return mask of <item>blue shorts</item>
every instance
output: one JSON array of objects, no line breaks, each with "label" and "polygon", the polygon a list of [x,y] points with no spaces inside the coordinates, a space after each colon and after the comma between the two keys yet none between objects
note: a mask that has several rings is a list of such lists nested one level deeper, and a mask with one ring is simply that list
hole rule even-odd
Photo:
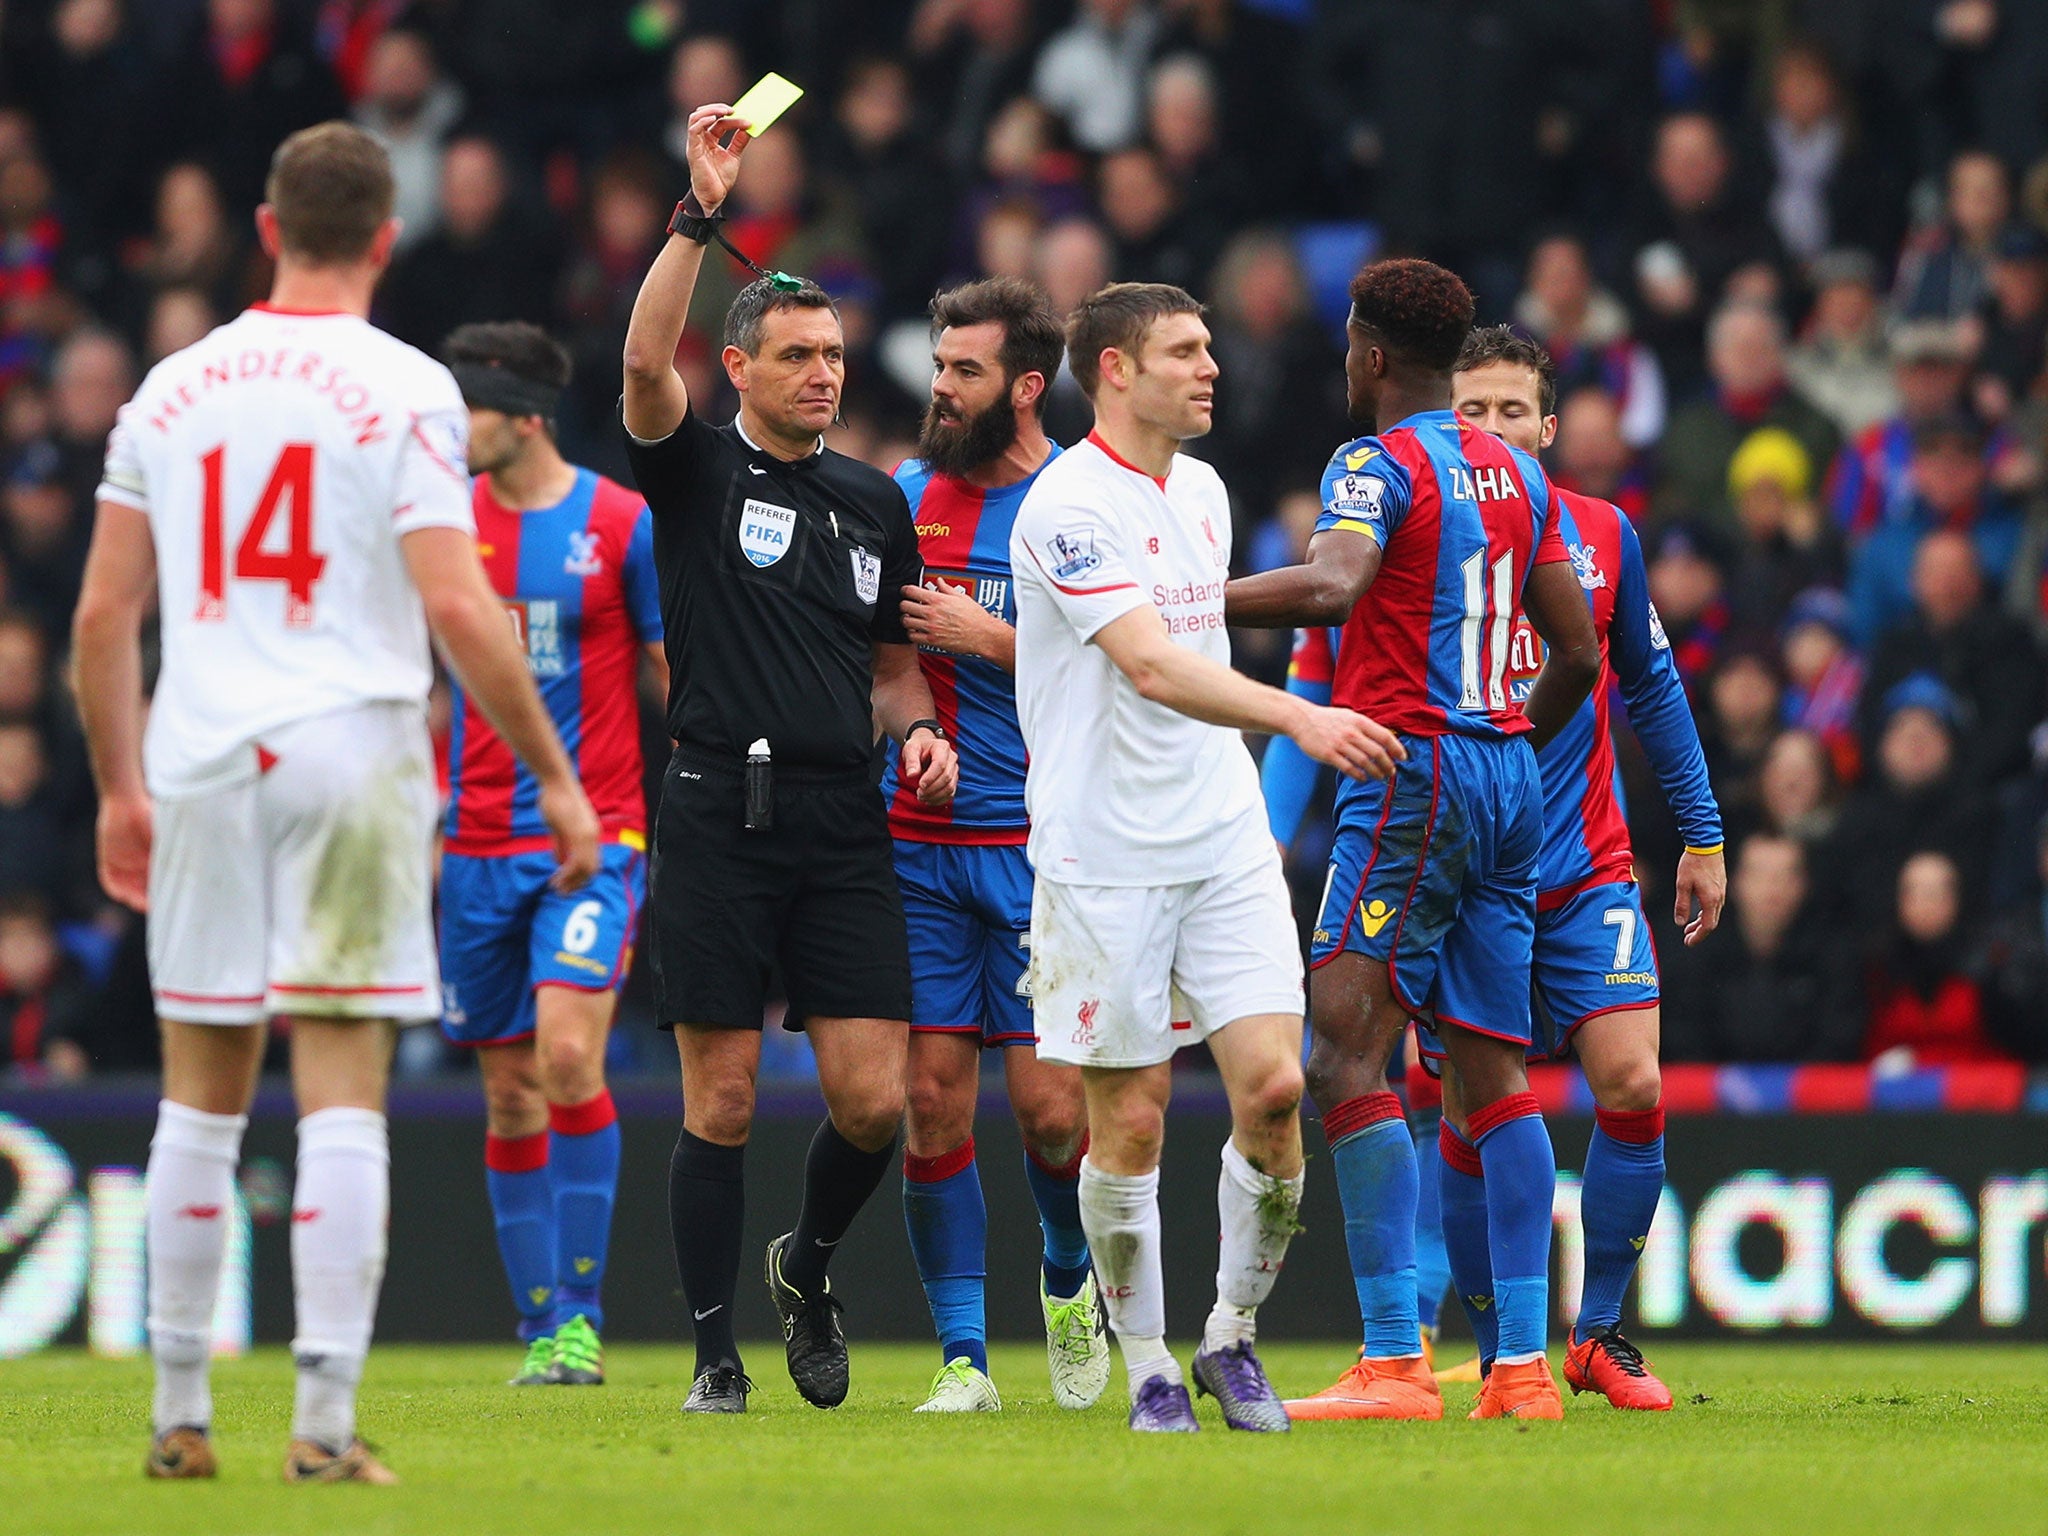
[{"label": "blue shorts", "polygon": [[1529,980],[1535,923],[1535,877],[1542,836],[1541,789],[1535,755],[1525,740],[1446,735],[1401,737],[1409,755],[1390,782],[1341,780],[1331,867],[1311,946],[1312,969],[1346,950],[1386,964],[1396,999],[1420,1021],[1424,1054],[1442,1056],[1431,1019],[1526,1045],[1531,1037]]},{"label": "blue shorts", "polygon": [[645,857],[635,849],[616,842],[603,847],[601,869],[583,888],[564,894],[548,888],[556,864],[546,851],[498,856],[443,855],[440,886],[440,949],[444,992],[442,1028],[449,1041],[468,1046],[503,1044],[531,1037],[535,1030],[535,989],[552,984],[595,993],[615,989],[625,976],[645,887]]},{"label": "blue shorts", "polygon": [[895,840],[895,864],[908,930],[912,983],[911,1029],[920,1032],[979,1034],[983,1046],[1033,1045],[1036,1037],[1026,979],[1034,875],[1022,845],[954,845]]},{"label": "blue shorts", "polygon": [[1554,908],[1538,911],[1533,964],[1534,1055],[1559,1060],[1568,1054],[1572,1035],[1586,1020],[1604,1013],[1655,1006],[1660,996],[1657,960],[1651,930],[1642,906],[1639,887],[1631,880],[1596,884],[1575,893]]}]

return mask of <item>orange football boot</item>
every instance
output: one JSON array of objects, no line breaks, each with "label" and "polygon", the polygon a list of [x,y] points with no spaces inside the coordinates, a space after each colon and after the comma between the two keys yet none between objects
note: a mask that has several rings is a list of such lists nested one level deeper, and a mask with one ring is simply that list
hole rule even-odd
[{"label": "orange football boot", "polygon": [[1598,1326],[1587,1329],[1582,1340],[1575,1329],[1569,1342],[1563,1374],[1574,1395],[1591,1390],[1604,1396],[1615,1408],[1648,1411],[1669,1411],[1674,1403],[1669,1389],[1649,1369],[1641,1352],[1614,1327]]},{"label": "orange football boot", "polygon": [[1284,1403],[1290,1419],[1307,1421],[1369,1419],[1440,1420],[1443,1412],[1442,1397],[1422,1356],[1368,1360],[1364,1355],[1332,1386],[1310,1397]]},{"label": "orange football boot", "polygon": [[1511,1418],[1561,1420],[1564,1415],[1562,1399],[1546,1358],[1513,1364],[1496,1361],[1470,1414],[1469,1419]]}]

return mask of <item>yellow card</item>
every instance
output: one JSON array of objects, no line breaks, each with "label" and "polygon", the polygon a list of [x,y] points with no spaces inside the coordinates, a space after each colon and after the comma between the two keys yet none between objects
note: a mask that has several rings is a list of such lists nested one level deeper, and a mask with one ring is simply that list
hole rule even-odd
[{"label": "yellow card", "polygon": [[804,94],[804,90],[776,72],[770,71],[733,104],[732,116],[746,122],[751,136],[757,137],[764,132]]}]

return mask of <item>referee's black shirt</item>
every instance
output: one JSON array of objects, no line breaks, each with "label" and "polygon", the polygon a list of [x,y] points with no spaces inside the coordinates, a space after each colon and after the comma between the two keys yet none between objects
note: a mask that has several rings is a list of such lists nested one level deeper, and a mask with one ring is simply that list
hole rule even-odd
[{"label": "referee's black shirt", "polygon": [[693,405],[673,434],[651,444],[627,434],[628,457],[639,489],[650,507],[671,682],[667,714],[668,731],[682,746],[730,758],[743,757],[754,739],[767,738],[775,762],[821,768],[864,768],[873,750],[871,643],[910,643],[901,618],[900,589],[921,581],[922,565],[909,504],[890,476],[826,447],[795,463],[779,459],[749,442],[737,421],[716,428],[702,420]]}]

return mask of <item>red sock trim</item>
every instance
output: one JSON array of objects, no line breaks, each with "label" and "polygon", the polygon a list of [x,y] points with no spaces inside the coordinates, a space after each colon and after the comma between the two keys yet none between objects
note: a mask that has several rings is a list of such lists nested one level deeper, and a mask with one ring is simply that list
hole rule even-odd
[{"label": "red sock trim", "polygon": [[1444,1162],[1459,1173],[1476,1178],[1484,1178],[1483,1165],[1476,1148],[1457,1133],[1447,1120],[1439,1126],[1439,1150]]},{"label": "red sock trim", "polygon": [[592,1134],[616,1123],[617,1116],[613,1100],[607,1088],[590,1099],[577,1105],[549,1104],[549,1127],[554,1134],[577,1136]]},{"label": "red sock trim", "polygon": [[1646,1111],[1612,1111],[1596,1107],[1595,1116],[1597,1127],[1615,1141],[1640,1145],[1648,1144],[1662,1137],[1665,1131],[1665,1113],[1661,1103]]},{"label": "red sock trim", "polygon": [[915,1183],[933,1183],[945,1180],[967,1168],[975,1159],[975,1143],[971,1135],[961,1145],[948,1152],[932,1157],[920,1157],[905,1151],[904,1171],[906,1179]]},{"label": "red sock trim", "polygon": [[1088,1132],[1084,1129],[1078,1148],[1073,1155],[1065,1164],[1055,1165],[1048,1162],[1026,1141],[1025,1148],[1028,1160],[1052,1178],[1065,1182],[1078,1181],[1081,1163],[1089,1148],[1090,1140]]},{"label": "red sock trim", "polygon": [[507,1174],[533,1172],[546,1167],[549,1159],[549,1134],[545,1131],[522,1137],[501,1137],[487,1132],[485,1146],[485,1162],[489,1170]]},{"label": "red sock trim", "polygon": [[1468,1114],[1468,1135],[1475,1148],[1490,1132],[1515,1119],[1541,1116],[1540,1104],[1534,1092],[1526,1091],[1508,1096]]},{"label": "red sock trim", "polygon": [[1331,1145],[1378,1122],[1386,1120],[1405,1120],[1405,1112],[1398,1096],[1390,1091],[1359,1095],[1334,1105],[1323,1114],[1322,1124],[1326,1142]]}]

